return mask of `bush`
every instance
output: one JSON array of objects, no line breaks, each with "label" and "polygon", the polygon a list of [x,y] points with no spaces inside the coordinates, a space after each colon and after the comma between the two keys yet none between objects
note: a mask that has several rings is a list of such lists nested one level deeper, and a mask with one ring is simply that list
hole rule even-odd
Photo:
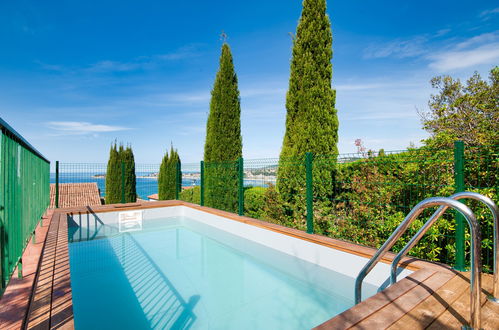
[{"label": "bush", "polygon": [[244,196],[244,211],[246,216],[259,219],[263,219],[264,213],[265,199],[265,195],[267,188],[261,187],[252,187],[245,189]]},{"label": "bush", "polygon": [[201,187],[199,186],[195,186],[195,187],[187,189],[182,190],[180,194],[179,195],[179,199],[188,202],[196,204],[200,204],[200,191]]}]

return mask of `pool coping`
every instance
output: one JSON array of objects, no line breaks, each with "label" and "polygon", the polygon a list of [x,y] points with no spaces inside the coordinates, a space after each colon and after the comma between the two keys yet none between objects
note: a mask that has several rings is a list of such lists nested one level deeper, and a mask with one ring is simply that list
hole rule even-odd
[{"label": "pool coping", "polygon": [[[233,220],[262,228],[345,252],[369,258],[375,253],[375,249],[335,239],[313,234],[309,234],[302,231],[216,209],[176,200],[166,201],[145,202],[79,207],[56,209],[53,214],[42,252],[25,321],[24,328],[35,329],[74,329],[71,287],[70,279],[67,228],[67,214],[73,214],[99,213],[178,206],[184,206]],[[431,279],[434,286],[439,287],[445,284],[449,280],[450,274],[457,274],[449,266],[413,258],[403,258],[402,267],[415,271],[395,284],[353,307],[318,326],[317,329],[341,328],[348,328],[363,320],[372,316],[378,311],[416,287]],[[389,252],[380,262],[391,263],[395,255]],[[412,298],[411,304],[423,302],[424,296]]]}]

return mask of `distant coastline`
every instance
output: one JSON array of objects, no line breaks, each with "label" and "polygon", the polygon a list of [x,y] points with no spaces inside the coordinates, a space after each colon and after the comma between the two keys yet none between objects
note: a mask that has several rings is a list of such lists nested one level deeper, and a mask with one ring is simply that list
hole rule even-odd
[{"label": "distant coastline", "polygon": [[[275,182],[277,178],[276,177],[275,173],[269,174],[271,175],[258,173],[257,171],[244,171],[244,179],[255,180],[267,180],[271,182]],[[182,179],[200,180],[200,173],[182,173]],[[137,178],[146,179],[158,179],[159,173],[155,172],[157,173],[152,173],[144,175],[137,176]],[[91,176],[92,178],[99,179],[105,179],[107,174],[96,174]]]}]

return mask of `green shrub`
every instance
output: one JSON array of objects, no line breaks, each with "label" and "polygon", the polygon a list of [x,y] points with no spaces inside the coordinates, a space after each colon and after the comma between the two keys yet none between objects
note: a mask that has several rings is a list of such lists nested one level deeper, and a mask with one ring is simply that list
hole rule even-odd
[{"label": "green shrub", "polygon": [[258,219],[263,219],[264,214],[265,200],[265,195],[267,188],[261,187],[251,187],[244,190],[244,212],[246,216]]},{"label": "green shrub", "polygon": [[195,186],[195,187],[187,189],[182,190],[180,194],[179,195],[179,199],[188,202],[196,204],[200,204],[200,186]]}]

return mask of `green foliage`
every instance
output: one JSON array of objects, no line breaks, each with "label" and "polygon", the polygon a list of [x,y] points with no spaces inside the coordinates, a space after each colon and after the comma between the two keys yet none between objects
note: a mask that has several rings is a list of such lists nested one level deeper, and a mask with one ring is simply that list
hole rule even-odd
[{"label": "green foliage", "polygon": [[263,219],[278,224],[291,227],[299,227],[293,225],[292,218],[286,215],[286,204],[282,200],[279,194],[273,185],[269,183],[269,186],[266,190],[264,199],[263,212]]},{"label": "green foliage", "polygon": [[[436,148],[422,147],[395,154],[390,154],[380,151],[376,157],[374,153],[366,153],[364,157],[347,163],[336,163],[337,170],[330,180],[335,192],[331,198],[314,194],[314,217],[315,233],[376,248],[382,245],[413,207],[423,199],[435,196],[450,196],[455,192],[454,181],[454,150],[450,148]],[[466,147],[465,152],[465,182],[466,190],[481,193],[499,203],[499,146],[483,146],[479,147]],[[250,188],[245,192],[245,215],[278,224],[302,230],[306,229],[305,213],[289,212],[293,206],[284,200],[271,184],[268,188]],[[455,221],[453,212],[448,211],[426,234],[420,243],[410,251],[410,255],[429,260],[445,262],[452,265],[455,261]],[[492,218],[487,207],[478,202],[470,201],[466,204],[471,207],[482,227],[482,258],[485,272],[492,270],[493,240],[493,227]],[[422,214],[394,246],[393,251],[399,251],[431,215],[436,209],[429,209]],[[327,162],[337,162],[336,157],[316,156],[313,165],[315,169]],[[305,197],[298,209],[305,209]],[[314,190],[323,183],[314,181]],[[469,250],[469,233],[467,233],[467,246]],[[288,166],[297,166],[290,162]]]},{"label": "green foliage", "polygon": [[106,204],[112,204],[121,202],[121,165],[120,156],[118,151],[116,142],[110,146],[110,151],[109,158],[107,166],[106,176],[106,180],[105,184],[106,188],[105,196]]},{"label": "green foliage", "polygon": [[159,200],[164,200],[171,199],[173,198],[166,198],[169,196],[168,189],[169,185],[168,184],[168,178],[167,171],[168,173],[169,156],[168,152],[166,152],[162,159],[158,176],[158,196]]},{"label": "green foliage", "polygon": [[176,191],[180,188],[178,185],[178,179],[181,178],[181,174],[179,173],[181,166],[180,158],[177,151],[172,146],[169,155],[167,151],[161,163],[158,178],[158,198],[161,200],[172,200],[176,198]]},{"label": "green foliage", "polygon": [[[338,127],[338,121],[335,106],[335,91],[331,88],[332,74],[332,34],[329,18],[326,13],[326,0],[304,0],[302,12],[293,44],[290,79],[286,102],[287,115],[286,120],[286,128],[279,163],[277,187],[282,199],[290,205],[290,210],[299,216],[303,214],[303,204],[305,181],[304,156],[306,152],[333,156],[337,155]],[[314,187],[314,194],[321,196],[326,196],[332,192],[331,179],[334,174],[334,162],[326,162],[313,170],[314,181],[323,183]]]},{"label": "green foliage", "polygon": [[[377,248],[383,244],[412,208],[423,199],[434,196],[449,196],[454,192],[453,179],[453,156],[452,149],[435,150],[427,148],[421,148],[394,155],[387,155],[383,153],[377,157],[372,157],[345,164],[340,164],[338,170],[339,192],[329,205],[330,209],[324,212],[324,206],[317,206],[317,228],[323,229],[320,233],[330,236]],[[454,255],[454,218],[449,212],[434,225],[417,246],[411,250],[411,254],[426,259],[453,263]],[[422,225],[422,221],[427,219],[433,210],[425,212],[409,229],[407,233],[398,241],[392,250],[399,251]]]},{"label": "green foliage", "polygon": [[477,72],[463,85],[459,79],[454,79],[449,76],[442,76],[436,77],[431,80],[432,87],[438,90],[437,94],[431,96],[429,103],[429,110],[421,113],[423,128],[433,135],[426,141],[427,145],[435,147],[446,146],[451,147],[454,140],[463,140],[465,144],[473,146],[480,145],[490,145],[499,144],[499,67],[495,67],[490,71],[489,82],[483,80]]},{"label": "green foliage", "polygon": [[211,94],[210,111],[207,122],[207,131],[204,154],[205,168],[205,204],[208,206],[233,212],[237,211],[237,198],[238,180],[237,161],[242,155],[242,140],[240,124],[240,102],[237,77],[234,68],[232,56],[229,46],[224,42],[221,53],[219,70]]},{"label": "green foliage", "polygon": [[106,197],[105,195],[106,204],[113,204],[122,202],[122,162],[124,165],[124,182],[125,202],[136,202],[137,197],[136,192],[136,180],[134,156],[130,145],[125,148],[121,145],[118,147],[116,142],[111,145],[109,158],[107,166],[106,177]]},{"label": "green foliage", "polygon": [[264,212],[263,207],[265,204],[265,194],[267,189],[263,187],[252,187],[244,190],[244,213],[246,216],[259,219],[263,217]]},{"label": "green foliage", "polygon": [[196,204],[200,204],[200,186],[194,186],[194,187],[182,190],[182,191],[179,196],[180,200]]},{"label": "green foliage", "polygon": [[125,184],[124,188],[125,192],[125,203],[133,202],[137,202],[136,185],[136,181],[135,166],[134,155],[131,146],[127,146],[124,150],[120,146],[120,156],[121,160],[124,164],[125,170]]}]

